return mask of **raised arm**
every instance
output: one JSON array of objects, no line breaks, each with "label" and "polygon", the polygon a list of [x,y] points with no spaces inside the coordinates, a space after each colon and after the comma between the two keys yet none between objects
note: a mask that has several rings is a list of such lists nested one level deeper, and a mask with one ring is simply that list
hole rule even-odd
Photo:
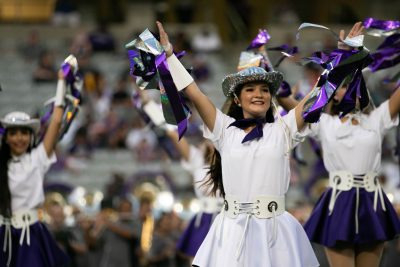
[{"label": "raised arm", "polygon": [[62,69],[58,73],[58,80],[56,96],[54,104],[54,109],[51,120],[43,140],[43,144],[46,152],[49,157],[51,156],[54,151],[55,146],[57,142],[62,121],[64,110],[64,101],[66,86]]},{"label": "raised arm", "polygon": [[[306,97],[305,97],[297,104],[295,108],[296,118],[297,125],[299,130],[302,130],[306,124],[302,115],[302,113],[304,105],[309,98],[314,89],[309,92]],[[364,29],[361,22],[356,22],[358,23],[355,23],[347,36],[347,38],[352,38],[361,35]],[[341,42],[338,42],[338,48],[342,49],[346,49],[347,50],[352,48]],[[341,40],[344,40],[345,35],[345,31],[341,29],[339,36]],[[290,104],[293,105],[293,102]],[[318,82],[317,80],[316,85]],[[315,88],[316,84],[314,87]]]},{"label": "raised arm", "polygon": [[[397,87],[397,89],[391,97],[390,96],[389,103],[389,109],[390,115],[392,119],[400,113],[400,91]],[[361,35],[364,28],[361,22],[357,22],[353,27],[347,37],[351,38],[356,36]],[[342,38],[343,39],[345,34],[343,30],[341,30],[340,34],[340,38]],[[343,45],[339,45],[339,48],[345,49],[349,49],[347,47],[342,44]]]},{"label": "raised arm", "polygon": [[277,100],[279,104],[285,111],[289,111],[294,108],[299,104],[299,101],[294,98],[292,97],[294,96],[289,96],[285,97],[277,97]]},{"label": "raised arm", "polygon": [[[194,81],[187,86],[185,90],[185,94],[193,103],[204,123],[211,131],[213,131],[216,117],[216,109],[214,105],[206,95],[205,96]],[[160,42],[166,52],[168,58],[173,56],[173,51],[172,46],[169,41],[168,36],[160,22],[157,22],[157,24],[160,36]],[[170,68],[172,76],[174,77],[173,68]]]},{"label": "raised arm", "polygon": [[[299,131],[303,130],[307,123],[305,122],[302,114],[304,107],[304,105],[309,98],[313,90],[311,90],[300,102],[299,101],[295,107],[295,115],[296,119],[297,127]],[[295,101],[297,102],[294,98],[293,101]]]},{"label": "raised arm", "polygon": [[277,101],[280,106],[286,111],[291,111],[289,110],[295,109],[295,112],[297,127],[301,131],[305,125],[304,118],[303,120],[302,113],[304,104],[307,100],[309,97],[309,93],[307,96],[303,98],[300,102],[293,97],[292,95],[284,97],[281,97],[277,96]]},{"label": "raised arm", "polygon": [[400,112],[400,89],[398,88],[397,88],[393,95],[390,97],[389,102],[389,110],[391,118],[394,119]]}]

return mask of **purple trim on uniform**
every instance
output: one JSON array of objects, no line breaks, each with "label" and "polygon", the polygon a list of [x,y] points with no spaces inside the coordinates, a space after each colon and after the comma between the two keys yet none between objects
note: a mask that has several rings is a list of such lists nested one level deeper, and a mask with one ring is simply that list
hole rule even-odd
[{"label": "purple trim on uniform", "polygon": [[195,227],[196,215],[191,219],[189,224],[180,238],[177,244],[177,249],[187,255],[194,257],[203,241],[208,233],[209,230],[215,217],[213,213],[202,213],[201,221],[199,227]]},{"label": "purple trim on uniform", "polygon": [[[28,246],[25,239],[22,246],[19,245],[19,241],[21,233],[21,229],[16,229],[12,227],[12,258],[10,267],[59,267],[66,266],[69,262],[69,258],[59,247],[44,224],[40,223],[36,223],[30,226],[30,245]],[[5,232],[5,227],[4,225],[0,227],[0,267],[7,267],[8,251],[8,247],[5,253],[3,250],[3,243]]]},{"label": "purple trim on uniform", "polygon": [[383,210],[379,201],[376,213],[373,208],[374,196],[374,192],[368,192],[363,188],[359,188],[359,206],[358,211],[359,231],[356,235],[355,209],[356,205],[356,189],[354,188],[348,191],[342,191],[339,195],[335,203],[334,210],[330,216],[328,209],[332,188],[328,188],[322,195],[318,201],[309,219],[304,226],[306,232],[311,241],[329,247],[334,247],[338,241],[342,241],[356,245],[365,244],[369,244],[393,239],[400,234],[400,222],[392,205],[384,193],[384,199],[386,211]]}]

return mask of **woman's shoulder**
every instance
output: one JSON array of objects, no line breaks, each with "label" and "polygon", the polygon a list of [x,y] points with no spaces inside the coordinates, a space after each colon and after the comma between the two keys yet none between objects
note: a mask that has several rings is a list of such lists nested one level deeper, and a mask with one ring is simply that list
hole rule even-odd
[{"label": "woman's shoulder", "polygon": [[226,114],[219,109],[218,108],[216,109],[217,113],[217,119],[223,120],[228,123],[232,123],[232,122],[236,121],[236,119]]}]

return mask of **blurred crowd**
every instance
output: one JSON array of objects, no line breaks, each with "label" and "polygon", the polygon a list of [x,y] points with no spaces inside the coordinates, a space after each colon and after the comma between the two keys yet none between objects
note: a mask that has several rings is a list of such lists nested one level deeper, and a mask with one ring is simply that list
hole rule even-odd
[{"label": "blurred crowd", "polygon": [[[139,206],[136,212],[130,199],[124,198],[102,200],[97,213],[89,214],[84,212],[75,206],[67,206],[62,196],[57,193],[50,193],[47,198],[45,207],[48,226],[58,243],[71,258],[70,266],[94,266],[119,266],[123,267],[144,266],[190,266],[186,258],[179,255],[175,249],[175,244],[183,229],[182,219],[174,212],[162,212],[155,221],[152,212],[152,203],[150,199],[144,197],[139,200]],[[66,212],[69,208],[70,216],[66,217]]]}]

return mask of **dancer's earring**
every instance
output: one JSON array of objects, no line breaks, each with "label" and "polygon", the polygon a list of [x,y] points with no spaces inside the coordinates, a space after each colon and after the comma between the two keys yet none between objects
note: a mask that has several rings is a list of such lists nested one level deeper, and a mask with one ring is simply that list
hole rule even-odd
[{"label": "dancer's earring", "polygon": [[234,92],[234,100],[236,104],[240,107],[241,107],[240,101],[236,94]]}]

